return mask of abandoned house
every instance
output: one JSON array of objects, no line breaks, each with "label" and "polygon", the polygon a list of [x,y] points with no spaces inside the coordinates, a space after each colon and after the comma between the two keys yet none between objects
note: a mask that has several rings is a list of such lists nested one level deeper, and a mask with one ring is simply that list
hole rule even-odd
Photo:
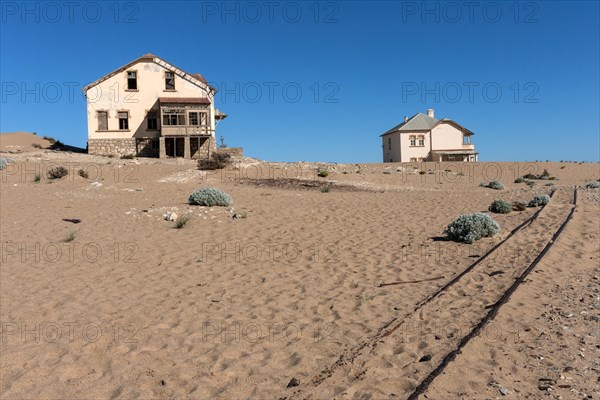
[{"label": "abandoned house", "polygon": [[208,83],[202,75],[187,73],[153,54],[146,54],[141,57],[91,83],[83,88],[87,104],[88,132],[88,153],[97,155],[116,156],[129,155],[164,158],[169,157],[208,158],[216,148],[215,131],[217,122],[227,116],[214,107],[214,98],[217,90]]},{"label": "abandoned house", "polygon": [[435,119],[433,109],[427,109],[427,115],[419,113],[410,118],[405,117],[403,122],[382,134],[383,162],[410,162],[433,161],[449,161],[474,162],[478,161],[478,155],[471,141],[471,137],[474,133],[449,119]]}]

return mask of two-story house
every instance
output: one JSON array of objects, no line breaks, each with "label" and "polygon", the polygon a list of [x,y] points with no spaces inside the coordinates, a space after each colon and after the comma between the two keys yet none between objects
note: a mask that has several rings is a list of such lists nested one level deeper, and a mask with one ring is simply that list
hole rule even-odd
[{"label": "two-story house", "polygon": [[215,133],[216,123],[227,116],[214,107],[214,100],[217,90],[208,84],[203,75],[187,73],[153,54],[146,54],[141,57],[110,73],[83,88],[87,104],[88,132],[88,150],[90,154],[113,156],[131,155],[164,158],[168,157],[207,158],[216,148]]},{"label": "two-story house", "polygon": [[477,162],[478,155],[471,141],[471,137],[474,133],[449,119],[435,119],[433,109],[427,109],[427,115],[419,113],[410,118],[406,117],[402,123],[382,134],[383,162],[410,162],[433,161],[464,161]]}]

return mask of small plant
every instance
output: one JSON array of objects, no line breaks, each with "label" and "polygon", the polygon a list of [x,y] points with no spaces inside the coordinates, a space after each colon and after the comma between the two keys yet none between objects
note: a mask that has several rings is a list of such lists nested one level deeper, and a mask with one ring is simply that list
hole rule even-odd
[{"label": "small plant", "polygon": [[600,189],[600,181],[591,181],[593,182],[589,182],[586,186],[586,188],[593,189]]},{"label": "small plant", "polygon": [[547,195],[537,195],[529,202],[528,206],[531,207],[543,206],[549,203],[551,198]]},{"label": "small plant", "polygon": [[554,183],[553,182],[549,182],[547,183],[543,186],[549,187],[550,186],[554,186]]},{"label": "small plant", "polygon": [[502,199],[498,199],[493,201],[491,205],[488,207],[489,211],[496,213],[506,214],[511,212],[512,210],[512,204]]},{"label": "small plant", "polygon": [[526,180],[522,177],[517,177],[519,178],[515,179],[514,183],[524,183],[525,181]]},{"label": "small plant", "polygon": [[38,149],[42,149],[42,146],[40,144],[36,143],[32,144],[32,147]]},{"label": "small plant", "polygon": [[232,203],[232,199],[230,195],[217,188],[211,187],[206,187],[195,190],[190,196],[188,200],[189,204],[193,205],[210,206],[228,206]]},{"label": "small plant", "polygon": [[4,158],[0,158],[0,170],[3,170],[6,166],[8,163],[8,159]]},{"label": "small plant", "polygon": [[445,232],[449,239],[460,242],[468,243],[472,243],[484,237],[491,237],[495,235],[499,232],[500,228],[499,224],[486,214],[480,213],[474,213],[472,214],[465,214],[460,216],[446,227]]},{"label": "small plant", "polygon": [[426,174],[426,171],[422,170],[421,171],[420,169],[419,174],[422,175]]},{"label": "small plant", "polygon": [[43,136],[43,139],[50,141],[51,143],[55,143],[57,141],[53,138],[48,136]]},{"label": "small plant", "polygon": [[560,169],[564,169],[566,167],[564,165],[560,167]]},{"label": "small plant", "polygon": [[487,183],[481,183],[480,186],[482,187],[486,187],[491,188],[497,190],[502,190],[504,189],[504,185],[498,181],[494,180],[491,181]]},{"label": "small plant", "polygon": [[85,178],[83,179],[88,179],[89,177],[89,175],[87,171],[83,169],[79,169],[78,173],[80,177]]},{"label": "small plant", "polygon": [[65,236],[64,241],[65,242],[70,242],[76,239],[78,232],[77,230],[72,230]]},{"label": "small plant", "polygon": [[320,177],[324,178],[328,176],[329,174],[330,173],[326,170],[319,170],[317,174]]},{"label": "small plant", "polygon": [[68,175],[68,170],[62,166],[58,166],[50,169],[47,173],[47,177],[52,180],[56,179],[60,179]]},{"label": "small plant", "polygon": [[132,154],[126,154],[121,156],[121,159],[133,159],[136,157]]},{"label": "small plant", "polygon": [[197,164],[198,170],[212,170],[223,169],[232,164],[234,160],[231,160],[231,155],[228,153],[220,153],[216,152],[212,153],[211,157],[207,159],[199,159]]},{"label": "small plant", "polygon": [[36,174],[34,178],[34,182],[37,183],[38,183],[41,181],[41,177],[40,174]]},{"label": "small plant", "polygon": [[175,220],[175,226],[177,229],[181,229],[185,227],[187,223],[191,220],[191,215],[187,214],[184,214],[180,216]]},{"label": "small plant", "polygon": [[320,189],[321,193],[329,193],[331,191],[331,187],[329,186],[325,186]]},{"label": "small plant", "polygon": [[536,182],[529,180],[527,180],[526,183],[530,188],[533,188],[535,186]]}]

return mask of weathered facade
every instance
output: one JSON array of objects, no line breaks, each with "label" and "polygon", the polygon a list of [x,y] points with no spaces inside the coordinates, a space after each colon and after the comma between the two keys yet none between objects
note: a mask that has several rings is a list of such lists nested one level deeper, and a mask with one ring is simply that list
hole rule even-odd
[{"label": "weathered facade", "polygon": [[216,123],[227,116],[214,107],[214,98],[217,90],[209,85],[202,75],[188,73],[151,54],[147,54],[141,57],[88,85],[83,89],[87,102],[88,132],[88,152],[92,154],[112,156],[130,155],[162,158],[173,157],[196,158],[208,158],[216,149]]},{"label": "weathered facade", "polygon": [[382,139],[383,162],[410,162],[433,161],[446,161],[477,162],[478,154],[475,150],[474,144],[471,143],[471,137],[474,133],[451,120],[447,119],[438,120],[434,116],[434,109],[428,109],[427,115],[419,113],[410,118],[406,117],[403,123],[398,125],[381,135]]}]

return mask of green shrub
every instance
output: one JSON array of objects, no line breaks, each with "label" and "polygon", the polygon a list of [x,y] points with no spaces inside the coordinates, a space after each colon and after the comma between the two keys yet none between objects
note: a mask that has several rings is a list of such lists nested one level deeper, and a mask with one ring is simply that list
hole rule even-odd
[{"label": "green shrub", "polygon": [[321,193],[329,193],[331,191],[331,187],[329,186],[324,186],[320,189]]},{"label": "green shrub", "polygon": [[77,230],[72,230],[65,236],[64,241],[65,242],[70,242],[74,240],[75,240],[76,236],[77,236],[78,232]]},{"label": "green shrub", "polygon": [[48,180],[49,179],[60,179],[68,175],[68,170],[62,166],[58,166],[50,169],[47,173]]},{"label": "green shrub", "polygon": [[88,179],[89,177],[89,175],[87,171],[83,169],[80,169],[78,172],[79,176],[85,179]]},{"label": "green shrub", "polygon": [[195,190],[190,196],[188,200],[189,204],[195,205],[208,206],[229,206],[232,202],[232,198],[228,194],[217,188],[211,187],[206,187]]},{"label": "green shrub", "polygon": [[41,177],[40,174],[36,174],[34,178],[34,182],[37,183],[38,183],[41,181]]},{"label": "green shrub", "polygon": [[320,177],[324,177],[323,178],[328,176],[329,174],[330,173],[326,170],[319,170],[317,175]]},{"label": "green shrub", "polygon": [[589,182],[586,186],[586,188],[595,189],[599,189],[600,187],[600,181],[591,181],[593,182]]},{"label": "green shrub", "polygon": [[535,186],[536,182],[529,180],[525,182],[527,183],[526,184],[531,188],[533,188]]},{"label": "green shrub", "polygon": [[9,162],[9,160],[5,158],[0,158],[0,170],[3,170]]},{"label": "green shrub", "polygon": [[491,205],[489,207],[489,211],[496,213],[507,214],[505,213],[510,213],[512,210],[512,204],[502,199],[498,199],[493,201]]},{"label": "green shrub", "polygon": [[187,214],[184,214],[180,216],[175,220],[175,226],[177,229],[181,229],[185,227],[186,225],[190,220],[191,219],[191,215]]},{"label": "green shrub", "polygon": [[522,177],[517,177],[519,178],[515,179],[514,183],[524,183],[525,181],[526,180]]},{"label": "green shrub", "polygon": [[199,159],[197,164],[198,170],[212,170],[223,169],[232,164],[233,162],[229,153],[223,153],[213,152],[210,158],[206,159]]},{"label": "green shrub", "polygon": [[494,180],[487,183],[480,183],[480,185],[478,186],[490,188],[497,190],[502,190],[504,189],[504,185],[501,182]]},{"label": "green shrub", "polygon": [[528,206],[531,207],[535,207],[545,205],[549,203],[551,198],[547,195],[537,195],[529,202]]},{"label": "green shrub", "polygon": [[486,214],[480,213],[475,213],[471,214],[465,214],[460,216],[454,221],[447,226],[445,232],[449,239],[460,242],[472,243],[483,237],[491,237],[497,234],[500,228],[499,224]]},{"label": "green shrub", "polygon": [[420,173],[418,174],[422,175],[426,174],[426,171],[422,170],[418,172]]}]

